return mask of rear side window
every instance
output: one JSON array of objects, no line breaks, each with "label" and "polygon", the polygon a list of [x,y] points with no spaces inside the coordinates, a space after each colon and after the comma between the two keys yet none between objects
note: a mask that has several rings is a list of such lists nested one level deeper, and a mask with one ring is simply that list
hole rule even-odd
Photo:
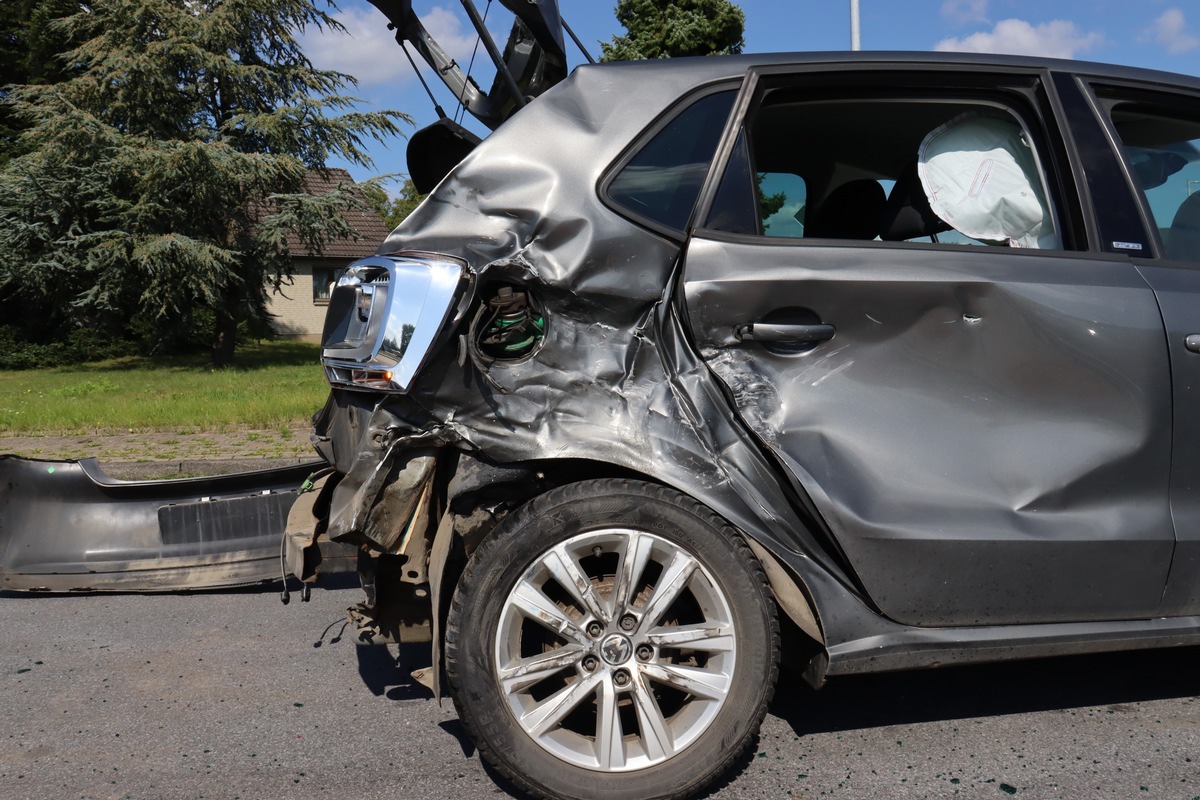
[{"label": "rear side window", "polygon": [[1200,262],[1200,117],[1195,102],[1154,103],[1128,99],[1108,98],[1106,104],[1114,127],[1120,139],[1129,168],[1144,195],[1161,240],[1163,254],[1170,259]]},{"label": "rear side window", "polygon": [[711,164],[714,153],[737,92],[730,90],[706,95],[683,110],[651,137],[620,169],[607,186],[607,196],[610,201],[639,218],[679,231],[685,228]]},{"label": "rear side window", "polygon": [[731,156],[706,226],[726,232],[778,238],[883,240],[1057,249],[1062,246],[1040,159],[1029,130],[1014,110],[993,102],[932,96],[903,99],[848,95],[832,99],[814,97],[816,91],[768,91],[760,107],[751,113],[742,132],[746,147]]},{"label": "rear side window", "polygon": [[803,178],[793,173],[785,172],[761,172],[756,174],[757,203],[764,235],[780,237],[803,237],[806,206],[807,188]]}]

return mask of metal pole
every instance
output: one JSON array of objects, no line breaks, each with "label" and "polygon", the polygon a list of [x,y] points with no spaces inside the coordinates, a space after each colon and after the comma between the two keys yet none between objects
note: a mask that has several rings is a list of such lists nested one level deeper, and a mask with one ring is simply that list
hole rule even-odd
[{"label": "metal pole", "polygon": [[859,4],[859,0],[850,0],[851,48],[854,52],[861,50],[860,22]]},{"label": "metal pole", "polygon": [[516,108],[523,108],[527,102],[496,44],[488,32],[484,20],[480,16],[472,0],[461,0],[461,2],[505,84],[513,98]]},{"label": "metal pole", "polygon": [[562,19],[562,26],[580,50],[590,65],[595,63],[593,58],[580,39],[568,25],[565,19]]}]

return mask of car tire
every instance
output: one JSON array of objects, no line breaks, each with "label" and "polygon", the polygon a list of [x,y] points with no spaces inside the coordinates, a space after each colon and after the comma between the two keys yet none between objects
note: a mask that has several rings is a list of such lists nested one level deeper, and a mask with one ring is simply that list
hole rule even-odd
[{"label": "car tire", "polygon": [[559,798],[682,798],[697,792],[730,767],[757,733],[776,683],[779,641],[775,609],[762,568],[739,535],[717,515],[693,499],[663,487],[635,481],[603,480],[568,485],[536,498],[499,525],[476,548],[455,591],[447,622],[445,649],[447,675],[461,721],[485,759],[516,784],[536,796]]}]

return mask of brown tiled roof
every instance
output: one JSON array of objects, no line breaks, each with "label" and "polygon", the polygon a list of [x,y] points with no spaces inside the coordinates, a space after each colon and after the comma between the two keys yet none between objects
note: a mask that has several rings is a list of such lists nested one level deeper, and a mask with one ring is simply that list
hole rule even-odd
[{"label": "brown tiled roof", "polygon": [[[288,233],[287,244],[292,258],[318,257],[355,259],[373,255],[391,230],[378,214],[372,209],[351,209],[344,212],[349,223],[359,235],[359,239],[341,239],[326,244],[320,253],[311,252],[295,233]],[[353,184],[352,178],[345,169],[330,168],[322,170],[309,170],[305,177],[303,189],[310,194],[322,194],[335,188],[338,183]]]}]

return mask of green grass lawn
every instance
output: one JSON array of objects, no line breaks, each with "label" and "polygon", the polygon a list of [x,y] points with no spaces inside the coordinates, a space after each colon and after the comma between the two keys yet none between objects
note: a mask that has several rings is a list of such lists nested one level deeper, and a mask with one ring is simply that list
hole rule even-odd
[{"label": "green grass lawn", "polygon": [[268,429],[304,425],[325,402],[328,391],[319,362],[319,347],[284,341],[239,347],[236,366],[218,371],[209,366],[207,356],[126,358],[65,368],[23,371],[0,371],[0,433],[130,430],[219,430],[237,427]]}]

